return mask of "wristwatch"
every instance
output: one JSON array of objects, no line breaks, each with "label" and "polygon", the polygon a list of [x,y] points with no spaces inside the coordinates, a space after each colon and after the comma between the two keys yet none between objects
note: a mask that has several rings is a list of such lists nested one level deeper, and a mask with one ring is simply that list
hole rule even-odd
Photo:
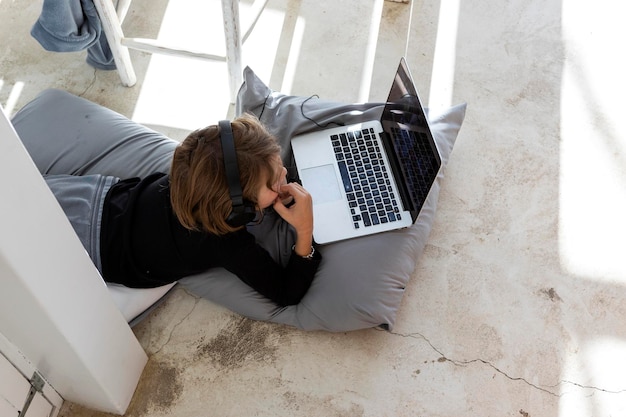
[{"label": "wristwatch", "polygon": [[[315,249],[312,245],[311,247],[311,251],[308,255],[302,256],[301,257],[308,260],[313,259],[313,258],[315,254]],[[292,251],[296,252],[295,251],[295,245],[292,246]]]}]

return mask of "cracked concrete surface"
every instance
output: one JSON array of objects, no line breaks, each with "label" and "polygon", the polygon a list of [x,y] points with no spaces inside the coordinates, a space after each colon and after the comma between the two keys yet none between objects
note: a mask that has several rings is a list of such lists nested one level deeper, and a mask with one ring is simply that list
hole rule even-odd
[{"label": "cracked concrete surface", "polygon": [[[626,29],[620,20],[624,9],[618,2],[508,1],[414,1],[410,26],[410,6],[386,1],[378,17],[376,3],[327,0],[272,0],[260,23],[260,33],[246,51],[245,61],[276,90],[345,101],[382,100],[409,34],[407,59],[423,97],[432,108],[468,101],[467,116],[446,171],[433,232],[406,290],[394,332],[372,329],[346,333],[307,332],[246,319],[179,289],[133,330],[150,358],[126,416],[201,416],[461,416],[626,416],[626,264],[623,253],[626,242],[626,137],[621,118],[625,65],[618,57]],[[94,71],[84,63],[84,53],[64,54],[44,52],[28,34],[42,2],[2,0],[0,4],[2,50],[0,54],[0,102],[14,112],[44,88],[56,87],[81,95],[179,139],[192,129],[231,114],[223,65],[133,53],[140,82],[132,89],[122,87],[115,72]],[[172,16],[191,6],[185,2],[135,0],[127,25],[133,35],[177,32]],[[64,417],[100,417],[104,414],[67,402],[59,414]],[[185,15],[184,28],[212,26]],[[356,21],[367,25],[357,34],[347,32]],[[371,83],[364,70],[373,56]]]}]

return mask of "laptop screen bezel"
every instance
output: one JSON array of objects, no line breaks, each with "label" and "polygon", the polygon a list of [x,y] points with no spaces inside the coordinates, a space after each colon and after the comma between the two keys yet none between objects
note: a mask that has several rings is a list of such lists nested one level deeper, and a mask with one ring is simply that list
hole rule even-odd
[{"label": "laptop screen bezel", "polygon": [[[441,165],[441,158],[438,148],[431,131],[427,116],[413,81],[407,64],[404,58],[401,59],[380,120],[384,133],[384,144],[395,176],[399,179],[396,183],[405,207],[411,214],[415,221],[424,203],[425,198],[421,201],[416,201],[407,186],[405,170],[398,155],[391,130],[396,127],[426,134],[437,166],[436,172],[429,179],[431,189]],[[416,117],[420,124],[413,123]],[[410,121],[405,118],[410,115]]]}]

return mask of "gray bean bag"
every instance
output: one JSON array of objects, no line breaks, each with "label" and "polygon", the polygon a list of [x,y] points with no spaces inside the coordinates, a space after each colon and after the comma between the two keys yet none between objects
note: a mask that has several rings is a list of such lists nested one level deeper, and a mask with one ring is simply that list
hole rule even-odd
[{"label": "gray bean bag", "polygon": [[[325,245],[321,248],[324,258],[309,291],[298,306],[279,307],[223,269],[216,269],[182,279],[179,283],[194,293],[240,314],[254,319],[286,324],[305,330],[347,331],[379,326],[389,329],[393,327],[405,287],[425,246],[434,218],[440,184],[443,178],[442,170],[416,223],[407,229]],[[172,153],[177,143],[106,108],[59,90],[46,90],[20,110],[13,119],[14,126],[39,169],[43,174],[68,174],[77,175],[100,174],[125,178],[145,175],[157,171],[167,172]],[[325,101],[316,98],[289,96],[271,90],[246,67],[243,85],[238,96],[236,113],[254,112],[281,141],[286,166],[291,165],[289,141],[293,135],[316,129],[331,122],[348,123],[378,117],[382,109],[381,103],[349,104]],[[291,249],[293,238],[290,227],[276,215],[269,212],[260,225],[248,228],[278,261],[285,258]],[[445,166],[464,118],[466,105],[462,104],[449,109],[430,121],[433,133]],[[146,300],[140,289],[112,288],[126,296],[124,308],[133,310],[126,315],[129,319],[145,308]],[[169,287],[159,291],[152,291],[151,298],[159,298]],[[138,307],[132,302],[134,294],[143,304]],[[207,124],[217,123],[208,119]]]}]

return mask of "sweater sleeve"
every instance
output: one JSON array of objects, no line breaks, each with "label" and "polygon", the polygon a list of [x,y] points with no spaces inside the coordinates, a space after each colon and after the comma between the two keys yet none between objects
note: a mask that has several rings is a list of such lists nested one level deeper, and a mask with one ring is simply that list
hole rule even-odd
[{"label": "sweater sleeve", "polygon": [[226,269],[238,276],[241,280],[266,297],[283,306],[298,304],[308,290],[313,280],[322,258],[317,249],[312,259],[306,259],[293,252],[285,268],[275,262],[267,251],[256,243],[254,236],[244,230],[239,232],[231,234],[230,238],[222,237],[224,241],[222,258]]}]

